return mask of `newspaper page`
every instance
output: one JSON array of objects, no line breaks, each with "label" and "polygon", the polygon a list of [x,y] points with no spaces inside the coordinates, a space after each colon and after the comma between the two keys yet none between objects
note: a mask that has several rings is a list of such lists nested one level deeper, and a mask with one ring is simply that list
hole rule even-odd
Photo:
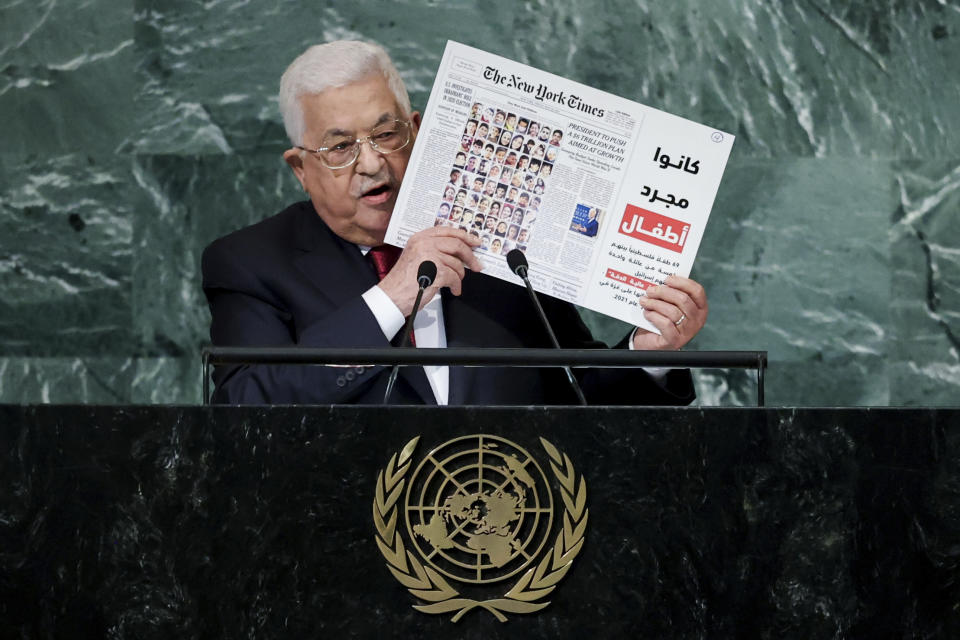
[{"label": "newspaper page", "polygon": [[644,318],[638,302],[648,287],[662,283],[669,274],[689,276],[734,139],[732,135],[450,40],[446,47],[386,236],[386,243],[404,246],[411,234],[434,225],[460,227],[482,239],[476,253],[487,274],[521,285],[521,280],[509,270],[504,256],[515,248],[523,252],[530,264],[529,277],[535,290],[653,331],[655,327]]}]

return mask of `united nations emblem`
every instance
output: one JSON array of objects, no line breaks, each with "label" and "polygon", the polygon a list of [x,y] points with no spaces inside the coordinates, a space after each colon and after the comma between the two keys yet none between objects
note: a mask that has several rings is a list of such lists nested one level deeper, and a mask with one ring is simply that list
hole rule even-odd
[{"label": "united nations emblem", "polygon": [[[413,605],[416,610],[433,615],[454,612],[454,623],[473,608],[485,609],[501,621],[507,621],[506,613],[534,613],[549,605],[545,599],[569,570],[583,543],[588,516],[585,481],[577,475],[568,456],[541,437],[540,442],[550,461],[549,468],[557,482],[564,509],[555,528],[554,498],[549,478],[534,456],[518,445],[501,437],[482,434],[453,439],[431,450],[411,472],[419,436],[406,444],[378,475],[373,507],[376,541],[393,576],[415,596],[429,604]],[[464,596],[460,590],[494,591],[494,597],[479,599]],[[497,583],[513,581],[504,593]]]}]

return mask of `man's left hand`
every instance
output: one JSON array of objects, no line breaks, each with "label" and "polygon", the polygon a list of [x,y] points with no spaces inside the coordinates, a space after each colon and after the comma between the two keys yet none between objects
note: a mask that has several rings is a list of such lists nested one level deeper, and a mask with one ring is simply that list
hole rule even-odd
[{"label": "man's left hand", "polygon": [[704,325],[708,314],[708,304],[704,288],[694,280],[671,274],[666,280],[665,284],[647,289],[646,295],[640,299],[639,303],[644,309],[645,318],[661,331],[661,335],[639,328],[635,331],[633,341],[633,348],[641,350],[674,350],[679,349],[692,339]]}]

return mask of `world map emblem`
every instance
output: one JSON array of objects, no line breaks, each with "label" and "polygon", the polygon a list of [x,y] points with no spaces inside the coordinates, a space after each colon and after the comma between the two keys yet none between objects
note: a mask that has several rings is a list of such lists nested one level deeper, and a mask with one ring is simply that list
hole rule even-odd
[{"label": "world map emblem", "polygon": [[[414,465],[419,436],[406,444],[378,475],[373,511],[377,543],[393,576],[423,603],[413,607],[423,613],[454,613],[452,619],[457,622],[469,611],[482,608],[504,622],[508,613],[535,613],[550,604],[544,600],[566,574],[582,548],[588,516],[585,481],[575,471],[569,457],[541,437],[549,474],[532,453],[515,443],[499,436],[479,434],[456,438],[436,446]],[[558,485],[563,511],[557,522],[552,484]]]}]

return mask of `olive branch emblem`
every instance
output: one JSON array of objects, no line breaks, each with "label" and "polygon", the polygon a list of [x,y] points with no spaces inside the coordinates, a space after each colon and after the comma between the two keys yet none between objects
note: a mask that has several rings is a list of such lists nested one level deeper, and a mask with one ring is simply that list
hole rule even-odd
[{"label": "olive branch emblem", "polygon": [[391,457],[385,469],[378,474],[373,505],[373,515],[376,532],[375,540],[393,576],[416,597],[429,603],[412,606],[416,610],[430,614],[442,614],[456,611],[451,620],[456,623],[468,612],[476,608],[487,610],[501,622],[508,620],[504,612],[521,614],[532,613],[543,609],[551,603],[541,600],[550,594],[567,573],[583,545],[589,511],[586,507],[586,484],[582,475],[578,478],[569,456],[560,452],[547,440],[540,438],[540,442],[551,460],[550,466],[561,488],[561,495],[565,508],[561,528],[556,537],[552,548],[538,564],[524,572],[517,582],[500,598],[480,601],[464,597],[436,570],[421,563],[413,552],[407,549],[397,528],[399,510],[397,504],[403,492],[413,453],[419,441],[419,435]]}]

